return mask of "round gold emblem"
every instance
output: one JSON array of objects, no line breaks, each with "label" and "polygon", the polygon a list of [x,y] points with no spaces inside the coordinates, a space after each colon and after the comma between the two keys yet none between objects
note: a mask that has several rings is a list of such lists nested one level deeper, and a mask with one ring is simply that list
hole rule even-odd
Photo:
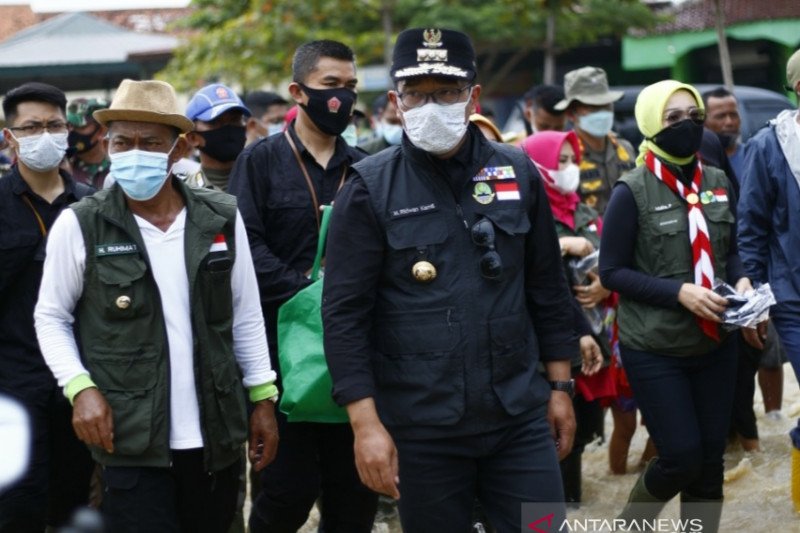
[{"label": "round gold emblem", "polygon": [[119,296],[116,300],[116,306],[120,309],[126,309],[130,307],[132,301],[130,297],[125,295],[121,296]]},{"label": "round gold emblem", "polygon": [[433,264],[427,261],[419,261],[412,266],[412,276],[418,281],[422,283],[427,283],[436,278],[437,272]]},{"label": "round gold emblem", "polygon": [[694,205],[698,203],[699,202],[699,198],[697,194],[695,193],[689,193],[691,194],[687,195],[686,200],[689,204]]}]

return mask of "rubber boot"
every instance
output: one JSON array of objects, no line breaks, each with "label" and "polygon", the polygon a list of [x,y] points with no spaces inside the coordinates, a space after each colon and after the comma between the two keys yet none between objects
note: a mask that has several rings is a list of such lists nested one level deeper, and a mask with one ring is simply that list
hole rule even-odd
[{"label": "rubber boot", "polygon": [[560,462],[561,473],[564,492],[564,500],[569,508],[576,509],[580,508],[582,492],[581,475],[582,459],[582,455],[581,451],[574,450]]},{"label": "rubber boot", "polygon": [[698,497],[682,492],[680,498],[680,510],[681,520],[688,522],[682,527],[686,531],[701,531],[704,533],[718,533],[723,503],[723,499],[708,499]]},{"label": "rubber boot", "polygon": [[631,491],[626,506],[616,518],[626,521],[626,531],[642,531],[651,532],[655,529],[654,525],[658,516],[668,502],[668,500],[662,500],[650,493],[645,486],[645,475],[656,459],[654,457],[640,476]]}]

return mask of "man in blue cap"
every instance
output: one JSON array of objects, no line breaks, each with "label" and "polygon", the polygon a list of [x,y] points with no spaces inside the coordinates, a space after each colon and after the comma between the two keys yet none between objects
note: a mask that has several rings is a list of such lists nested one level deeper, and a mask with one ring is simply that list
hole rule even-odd
[{"label": "man in blue cap", "polygon": [[[533,162],[518,149],[488,141],[468,118],[474,111],[481,89],[476,80],[475,54],[469,37],[459,32],[436,28],[405,30],[395,44],[391,73],[395,86],[387,95],[397,108],[405,134],[401,143],[354,164],[348,181],[337,196],[327,242],[326,271],[322,306],[326,355],[333,380],[334,401],[346,407],[353,430],[356,467],[363,482],[373,490],[398,498],[403,530],[416,532],[469,531],[471,510],[477,498],[497,531],[518,531],[541,518],[561,527],[565,513],[558,459],[570,452],[575,430],[569,360],[578,350],[571,300],[547,197]],[[526,502],[542,507],[529,511]]]},{"label": "man in blue cap", "polygon": [[194,130],[185,135],[190,144],[199,151],[200,169],[185,178],[191,186],[214,187],[223,191],[227,189],[228,178],[236,159],[245,146],[247,118],[252,114],[232,88],[216,83],[204,87],[194,95],[187,105],[186,116],[195,123]]}]

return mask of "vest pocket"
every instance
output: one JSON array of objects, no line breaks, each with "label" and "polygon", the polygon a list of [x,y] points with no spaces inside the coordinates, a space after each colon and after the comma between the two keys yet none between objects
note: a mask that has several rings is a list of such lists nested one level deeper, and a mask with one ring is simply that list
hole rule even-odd
[{"label": "vest pocket", "polygon": [[141,349],[125,351],[111,351],[106,347],[93,350],[104,355],[91,357],[90,368],[92,377],[109,404],[112,412],[115,455],[139,455],[146,451],[151,443],[155,390],[158,379],[158,360],[156,354]]},{"label": "vest pocket", "polygon": [[[725,256],[727,255],[730,245],[731,225],[735,223],[735,218],[729,207],[729,203],[714,202],[704,206],[703,211],[708,223],[709,231],[713,254],[715,261],[715,270],[720,265],[725,263]],[[717,277],[726,278],[725,273],[716,273]]]},{"label": "vest pocket", "polygon": [[491,343],[492,387],[506,411],[513,416],[533,407],[537,403],[533,390],[533,382],[536,376],[536,368],[533,364],[533,358],[531,339],[531,323],[526,313],[519,313],[489,320],[489,331]]},{"label": "vest pocket", "polygon": [[457,423],[464,414],[464,378],[463,359],[456,350],[461,334],[460,323],[453,320],[451,307],[422,311],[394,312],[379,318],[376,336],[377,353],[373,362],[377,381],[377,391],[376,400],[381,418],[388,425],[447,425]]},{"label": "vest pocket", "polygon": [[98,258],[96,265],[97,274],[101,284],[99,297],[102,298],[102,305],[106,318],[120,320],[141,316],[146,312],[148,305],[143,280],[147,268],[143,259],[136,255],[124,255]]},{"label": "vest pocket", "polygon": [[205,316],[208,323],[215,323],[232,319],[233,314],[232,307],[232,294],[231,281],[232,261],[228,258],[222,258],[212,259],[208,257],[201,268],[200,281],[197,289],[202,295]]},{"label": "vest pocket", "polygon": [[[241,383],[241,379],[233,361],[226,361],[212,367],[211,371],[214,384],[216,407],[218,411],[215,422],[213,418],[207,417],[206,424],[207,428],[210,433],[209,437],[217,442],[223,447],[229,449],[238,449],[246,439],[248,431],[244,393]],[[219,425],[219,429],[215,429],[215,423]]]},{"label": "vest pocket", "polygon": [[649,274],[661,277],[673,276],[690,272],[692,268],[692,253],[688,230],[688,216],[685,208],[682,206],[678,209],[674,209],[649,215],[652,237],[649,244],[652,253],[653,269]]}]

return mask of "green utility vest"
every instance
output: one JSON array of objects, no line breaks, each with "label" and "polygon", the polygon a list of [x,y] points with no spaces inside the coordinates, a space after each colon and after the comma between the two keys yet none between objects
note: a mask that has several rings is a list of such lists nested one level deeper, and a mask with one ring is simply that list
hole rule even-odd
[{"label": "green utility vest", "polygon": [[[686,202],[682,200],[643,165],[620,178],[630,189],[636,201],[638,212],[638,231],[635,246],[633,268],[648,275],[690,283],[694,282],[693,263]],[[700,355],[712,350],[719,345],[703,333],[698,324],[694,314],[678,303],[668,308],[656,306],[621,295],[618,313],[619,334],[621,343],[638,350],[678,356]],[[731,225],[736,221],[729,207],[729,200],[733,198],[729,190],[729,180],[723,172],[713,167],[704,166],[700,197],[702,210],[708,227],[712,249],[715,276],[725,280],[727,257],[730,246]],[[727,333],[719,327],[720,338],[724,339]],[[715,198],[714,191],[721,193]]]},{"label": "green utility vest", "polygon": [[[115,185],[71,206],[79,221],[85,243],[86,257],[83,292],[75,310],[84,365],[110,405],[113,417],[114,451],[111,455],[100,448],[92,447],[93,456],[101,465],[167,467],[171,462],[169,441],[170,415],[170,356],[162,304],[141,234],[120,187]],[[235,237],[236,202],[232,196],[209,190],[191,189],[175,178],[173,182],[184,198],[187,210],[184,241],[194,350],[194,371],[204,448],[205,466],[208,472],[218,471],[238,459],[247,434],[245,395],[233,351],[231,269],[235,256]],[[223,235],[228,250],[210,252],[211,244]]]},{"label": "green utility vest", "polygon": [[[564,237],[582,237],[587,239],[591,243],[595,250],[600,249],[600,235],[598,231],[597,223],[599,216],[598,212],[594,209],[581,202],[577,206],[574,215],[574,229],[568,226],[555,218],[556,231],[559,238]],[[600,335],[592,335],[600,346],[604,359],[610,359],[611,353],[611,348],[607,334],[603,331]],[[572,358],[571,365],[574,367],[580,367],[582,363],[582,358],[580,352]],[[574,256],[565,256],[565,270],[567,267],[567,261],[574,258]],[[573,285],[572,281],[568,273],[567,277],[570,287]]]}]

